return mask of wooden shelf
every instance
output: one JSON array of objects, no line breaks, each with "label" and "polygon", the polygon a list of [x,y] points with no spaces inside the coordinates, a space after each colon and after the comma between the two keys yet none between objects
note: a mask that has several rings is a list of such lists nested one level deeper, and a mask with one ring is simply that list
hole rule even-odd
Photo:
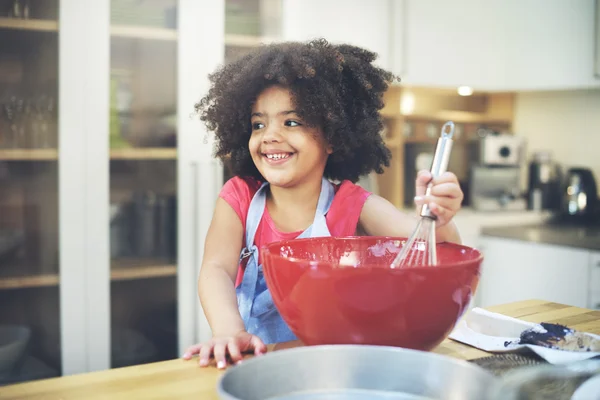
[{"label": "wooden shelf", "polygon": [[385,138],[384,141],[387,147],[391,149],[399,147],[403,145],[403,141],[401,137],[396,137],[394,138]]},{"label": "wooden shelf", "polygon": [[142,279],[177,276],[177,265],[162,265],[146,266],[124,267],[118,267],[115,265],[111,270],[111,281],[121,281],[138,279]]},{"label": "wooden shelf", "polygon": [[248,48],[261,46],[261,44],[265,44],[272,43],[277,41],[275,38],[245,35],[229,34],[225,34],[225,45],[235,47],[248,47]]},{"label": "wooden shelf", "polygon": [[58,159],[58,149],[0,149],[0,161],[50,161]]},{"label": "wooden shelf", "polygon": [[[135,260],[117,261],[113,263],[111,270],[111,281],[120,281],[155,278],[166,277],[174,277],[177,273],[177,265],[172,265],[150,260],[143,260],[137,259]],[[45,275],[35,275],[7,277],[0,277],[0,290],[7,289],[40,288],[38,287],[51,287],[59,285],[59,274],[47,274]]]},{"label": "wooden shelf", "polygon": [[176,41],[178,37],[178,31],[174,29],[151,27],[118,25],[113,25],[110,29],[112,37],[155,40],[170,41]]},{"label": "wooden shelf", "polygon": [[177,148],[128,148],[124,149],[110,149],[110,158],[113,160],[168,160],[173,160],[177,158]]},{"label": "wooden shelf", "polygon": [[5,29],[24,30],[31,31],[58,32],[58,21],[49,20],[33,19],[23,19],[0,17],[0,28]]},{"label": "wooden shelf", "polygon": [[[110,29],[111,36],[116,38],[131,39],[154,40],[172,42],[176,42],[178,38],[178,30],[174,29],[155,27],[150,27],[123,25],[112,25]],[[60,29],[58,21],[37,19],[23,19],[0,17],[0,29],[6,29],[47,32],[56,32]],[[276,40],[273,38],[252,36],[248,35],[225,34],[225,45],[237,47],[256,47],[263,43],[269,43]]]},{"label": "wooden shelf", "polygon": [[[173,160],[177,159],[177,148],[129,148],[127,149],[110,149],[110,158],[113,160]],[[0,161],[55,161],[59,159],[57,149],[8,149],[4,150],[0,149]]]},{"label": "wooden shelf", "polygon": [[511,123],[511,121],[493,116],[489,116],[482,114],[458,111],[440,111],[429,115],[408,114],[404,115],[405,121],[421,120],[434,121],[444,123],[450,120],[456,123],[465,123],[488,124],[500,124],[502,125]]},{"label": "wooden shelf", "polygon": [[57,286],[59,283],[59,276],[56,274],[51,274],[47,275],[32,275],[28,276],[6,277],[0,277],[0,290],[5,289],[16,289],[27,288],[46,287]]}]

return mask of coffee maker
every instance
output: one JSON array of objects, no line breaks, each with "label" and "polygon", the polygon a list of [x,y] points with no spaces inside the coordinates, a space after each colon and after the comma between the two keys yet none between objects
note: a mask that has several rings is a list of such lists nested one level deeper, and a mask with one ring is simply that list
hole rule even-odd
[{"label": "coffee maker", "polygon": [[597,224],[599,215],[600,207],[596,182],[593,173],[590,169],[578,167],[573,167],[567,171],[562,188],[561,205],[560,209],[563,220],[584,224]]},{"label": "coffee maker", "polygon": [[521,171],[525,142],[523,138],[509,134],[490,131],[482,135],[477,144],[475,162],[471,164],[469,177],[470,189],[470,204],[476,211],[510,211],[525,210],[526,202],[521,193]]},{"label": "coffee maker", "polygon": [[537,152],[533,154],[528,170],[527,208],[530,210],[550,210],[555,211],[559,209],[561,204],[561,188],[562,174],[560,166],[552,160],[552,155],[548,152]]}]

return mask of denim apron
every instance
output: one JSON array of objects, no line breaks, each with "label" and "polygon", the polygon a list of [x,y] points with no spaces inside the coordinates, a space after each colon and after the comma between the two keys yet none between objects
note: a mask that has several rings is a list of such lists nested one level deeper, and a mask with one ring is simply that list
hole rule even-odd
[{"label": "denim apron", "polygon": [[[248,258],[241,283],[236,289],[238,307],[247,332],[257,336],[266,344],[296,340],[295,336],[281,317],[274,304],[266,283],[262,268],[258,263],[259,250],[254,243],[255,233],[263,215],[266,203],[266,192],[268,183],[264,183],[254,196],[250,204],[246,222],[246,246],[240,254],[240,263],[243,259]],[[331,236],[327,226],[325,216],[329,209],[335,193],[332,183],[323,178],[317,207],[314,220],[311,226],[296,238],[327,237]]]}]

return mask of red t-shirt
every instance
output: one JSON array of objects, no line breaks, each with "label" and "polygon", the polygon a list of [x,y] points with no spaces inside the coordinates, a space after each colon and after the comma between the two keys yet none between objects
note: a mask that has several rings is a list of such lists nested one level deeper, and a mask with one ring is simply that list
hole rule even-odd
[{"label": "red t-shirt", "polygon": [[[335,237],[355,235],[361,211],[366,200],[371,193],[361,187],[349,181],[343,181],[335,186],[335,195],[326,217],[326,222],[331,235]],[[245,179],[238,177],[233,177],[225,183],[220,192],[219,196],[225,200],[235,211],[241,220],[245,233],[247,215],[251,201],[254,195],[261,186],[261,182],[253,179]],[[263,245],[277,241],[293,239],[300,235],[303,231],[291,232],[282,232],[277,229],[270,215],[266,206],[255,236],[255,244],[260,249]],[[241,268],[236,281],[236,287],[241,281],[242,271]]]}]

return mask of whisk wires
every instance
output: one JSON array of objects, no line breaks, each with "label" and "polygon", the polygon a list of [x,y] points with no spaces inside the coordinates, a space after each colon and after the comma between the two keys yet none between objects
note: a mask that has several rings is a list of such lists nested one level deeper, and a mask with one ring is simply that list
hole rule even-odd
[{"label": "whisk wires", "polygon": [[[437,264],[436,237],[436,221],[437,217],[433,214],[426,203],[422,208],[420,214],[421,218],[412,234],[403,246],[391,265],[392,268],[411,266],[433,266]],[[450,121],[444,124],[441,131],[441,136],[438,141],[431,169],[432,176],[435,178],[446,171],[452,146],[452,138],[454,130],[454,123]],[[427,187],[425,195],[429,197],[431,190],[431,182]]]}]

